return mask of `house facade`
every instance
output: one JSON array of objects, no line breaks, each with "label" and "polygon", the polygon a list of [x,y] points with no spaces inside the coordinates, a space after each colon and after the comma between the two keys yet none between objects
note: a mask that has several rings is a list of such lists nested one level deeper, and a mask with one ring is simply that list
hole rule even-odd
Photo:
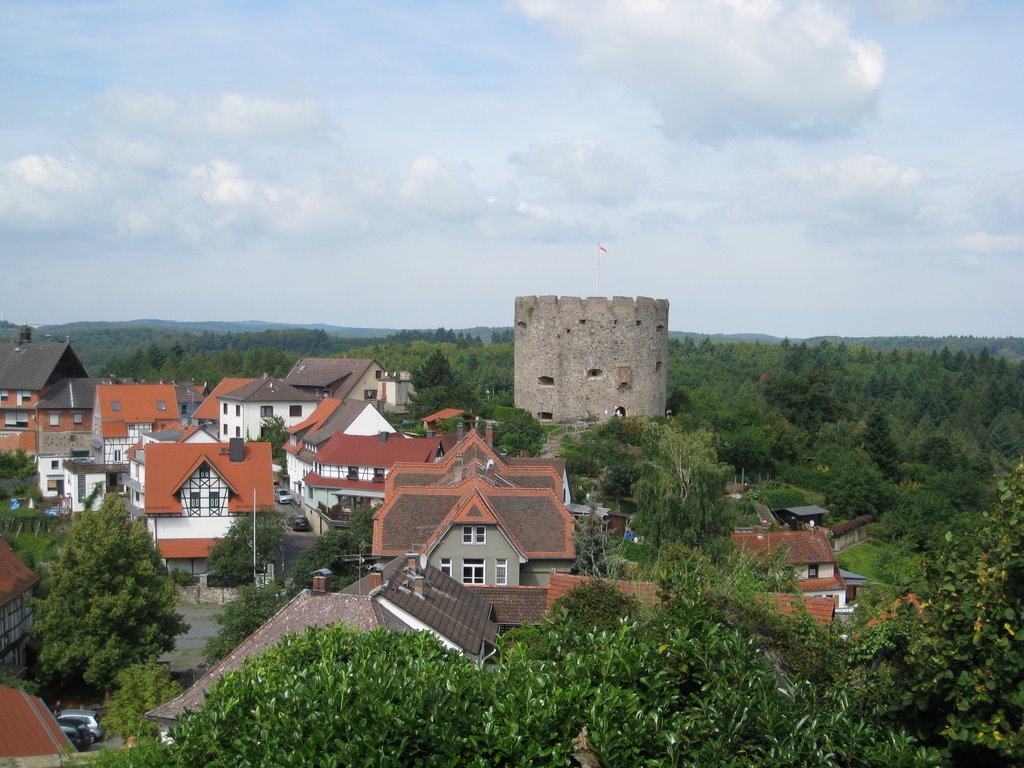
[{"label": "house facade", "polygon": [[330,397],[338,399],[361,400],[377,400],[380,393],[380,382],[384,381],[387,374],[377,362],[371,359],[319,358],[300,358],[285,378],[286,383],[319,399]]},{"label": "house facade", "polygon": [[146,525],[168,567],[199,575],[206,572],[206,558],[215,541],[225,534],[236,517],[253,514],[254,509],[274,508],[273,479],[270,444],[265,442],[246,443],[240,439],[234,439],[229,444],[204,442],[150,443],[136,448],[137,459],[145,465],[144,505],[142,510]]},{"label": "house facade", "polygon": [[219,439],[225,442],[233,438],[255,440],[260,437],[264,418],[277,417],[283,419],[286,430],[301,423],[315,411],[318,400],[315,396],[290,386],[283,379],[266,378],[255,380],[238,388],[215,396],[218,403]]},{"label": "house facade", "polygon": [[818,528],[808,530],[794,531],[776,531],[734,532],[731,536],[733,543],[740,548],[757,553],[770,554],[782,549],[793,568],[800,592],[806,596],[831,597],[837,609],[845,607],[847,602],[847,587],[842,576],[826,530]]},{"label": "house facade", "polygon": [[21,561],[6,542],[0,537],[0,668],[12,677],[21,677],[27,665],[26,650],[29,630],[33,623],[31,601],[35,589],[39,582],[39,577]]},{"label": "house facade", "polygon": [[394,434],[395,430],[380,413],[372,402],[343,400],[328,397],[319,401],[314,411],[307,419],[288,430],[289,438],[284,448],[286,455],[286,469],[289,480],[289,489],[299,498],[306,496],[302,482],[304,477],[315,470],[318,452],[336,434],[379,437],[383,433]]},{"label": "house facade", "polygon": [[433,463],[443,456],[441,438],[410,438],[397,433],[383,431],[375,436],[350,435],[337,432],[312,454],[312,468],[301,477],[301,497],[303,506],[327,518],[326,524],[346,525],[353,511],[373,509],[383,503],[386,477],[397,462],[412,462]]},{"label": "house facade", "polygon": [[92,436],[96,386],[114,383],[110,379],[90,378],[75,378],[61,380],[39,399],[37,406],[37,470],[40,491],[44,497],[65,496],[63,462],[69,458],[86,458],[92,456]]},{"label": "house facade", "polygon": [[575,556],[573,541],[574,519],[562,501],[562,479],[553,468],[543,465],[515,466],[497,454],[476,431],[470,431],[436,465],[397,463],[385,482],[385,502],[374,514],[373,556],[387,559],[404,551],[424,554],[429,565],[466,585],[546,586],[553,572],[569,572]]},{"label": "house facade", "polygon": [[23,327],[17,341],[0,344],[0,451],[23,451],[34,454],[38,452],[38,435],[41,417],[48,423],[51,417],[48,412],[39,413],[38,404],[53,387],[63,380],[85,378],[89,375],[69,343],[33,342],[31,328]]},{"label": "house facade", "polygon": [[113,479],[112,485],[117,483],[116,475],[128,469],[127,451],[131,446],[140,441],[144,433],[175,428],[180,424],[174,384],[102,384],[97,386],[94,407],[92,448],[95,463],[108,466]]}]

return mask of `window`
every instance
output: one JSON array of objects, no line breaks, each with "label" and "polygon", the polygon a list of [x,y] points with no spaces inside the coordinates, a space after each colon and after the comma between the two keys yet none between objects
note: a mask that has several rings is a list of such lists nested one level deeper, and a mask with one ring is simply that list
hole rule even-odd
[{"label": "window", "polygon": [[113,452],[113,460],[115,464],[121,462],[122,452],[120,449],[115,449]]},{"label": "window", "polygon": [[376,400],[376,389],[364,389],[364,400]]},{"label": "window", "polygon": [[165,411],[166,409],[166,402],[159,399],[156,403],[157,410],[161,412]]},{"label": "window", "polygon": [[241,414],[241,406],[236,404],[235,409],[235,416],[240,418]]},{"label": "window", "polygon": [[462,583],[467,584],[484,584],[484,559],[463,559],[463,570]]},{"label": "window", "polygon": [[201,466],[198,470],[198,474],[199,478],[206,479],[210,477],[210,470],[209,466]]},{"label": "window", "polygon": [[84,417],[82,413],[78,412],[73,414],[73,424],[82,424],[84,420]]},{"label": "window", "polygon": [[378,380],[382,379],[383,371],[379,369],[375,371],[375,378]]},{"label": "window", "polygon": [[189,491],[189,497],[188,512],[190,516],[195,516],[199,515],[201,508],[201,494],[197,491]]},{"label": "window", "polygon": [[47,490],[49,495],[55,495],[59,492],[59,488],[58,484],[60,481],[56,479],[47,480]]},{"label": "window", "polygon": [[373,481],[376,482],[381,483],[385,481],[385,468],[375,467],[373,471]]},{"label": "window", "polygon": [[18,393],[18,405],[22,405],[30,401],[32,397],[31,391],[25,390],[20,390]]},{"label": "window", "polygon": [[482,526],[463,526],[463,544],[484,544],[486,528]]},{"label": "window", "polygon": [[61,460],[57,459],[55,460],[51,460],[50,465],[51,470],[55,470],[59,469],[60,465],[60,461]]},{"label": "window", "polygon": [[441,558],[440,563],[440,571],[447,576],[451,577],[452,573],[452,560],[449,556],[445,558]]},{"label": "window", "polygon": [[114,412],[120,412],[121,408],[120,402],[116,400],[111,401],[111,410]]},{"label": "window", "polygon": [[302,405],[291,405],[289,408],[289,416],[295,418],[300,418],[302,415]]},{"label": "window", "polygon": [[1,390],[0,391],[0,401],[7,401],[9,398],[9,391],[5,389]]},{"label": "window", "polygon": [[50,411],[49,414],[49,426],[60,426],[60,413],[56,411]]},{"label": "window", "polygon": [[223,433],[226,437],[228,434],[228,426],[225,422],[225,424],[223,424]]},{"label": "window", "polygon": [[265,405],[260,407],[260,417],[271,417],[274,415],[274,411],[273,406],[269,405]]},{"label": "window", "polygon": [[507,585],[508,572],[507,559],[501,558],[497,558],[495,564],[495,585]]},{"label": "window", "polygon": [[349,466],[347,472],[347,479],[353,481],[358,479],[358,467],[354,466]]},{"label": "window", "polygon": [[819,573],[818,564],[808,564],[808,578],[817,578]]},{"label": "window", "polygon": [[226,415],[228,414],[228,405],[225,401],[225,403],[223,403],[223,414]]},{"label": "window", "polygon": [[209,494],[209,506],[211,515],[220,515],[222,510],[220,491],[211,491]]},{"label": "window", "polygon": [[241,437],[241,435],[240,426],[236,426],[235,429],[235,437]]}]

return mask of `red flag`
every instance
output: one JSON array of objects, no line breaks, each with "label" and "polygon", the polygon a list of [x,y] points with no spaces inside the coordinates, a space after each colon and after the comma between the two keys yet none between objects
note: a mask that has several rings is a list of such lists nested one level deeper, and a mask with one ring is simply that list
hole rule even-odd
[{"label": "red flag", "polygon": [[607,253],[607,249],[602,245],[599,244],[599,251],[603,253]]}]

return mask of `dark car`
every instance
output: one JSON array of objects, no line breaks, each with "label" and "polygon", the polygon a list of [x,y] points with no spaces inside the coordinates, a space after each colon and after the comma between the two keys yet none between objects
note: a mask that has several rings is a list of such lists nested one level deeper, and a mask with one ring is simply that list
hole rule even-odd
[{"label": "dark car", "polygon": [[83,723],[69,721],[59,717],[57,719],[61,729],[78,751],[82,752],[89,750],[93,742],[93,736],[87,725]]},{"label": "dark car", "polygon": [[292,530],[297,531],[308,531],[312,530],[310,523],[304,514],[295,514],[289,518]]}]

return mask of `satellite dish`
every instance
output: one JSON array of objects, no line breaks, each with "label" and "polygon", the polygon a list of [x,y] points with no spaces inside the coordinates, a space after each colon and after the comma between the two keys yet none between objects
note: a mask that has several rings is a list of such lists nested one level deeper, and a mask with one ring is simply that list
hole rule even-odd
[{"label": "satellite dish", "polygon": [[421,553],[419,557],[419,562],[421,571],[427,567],[427,556],[425,553]]}]

